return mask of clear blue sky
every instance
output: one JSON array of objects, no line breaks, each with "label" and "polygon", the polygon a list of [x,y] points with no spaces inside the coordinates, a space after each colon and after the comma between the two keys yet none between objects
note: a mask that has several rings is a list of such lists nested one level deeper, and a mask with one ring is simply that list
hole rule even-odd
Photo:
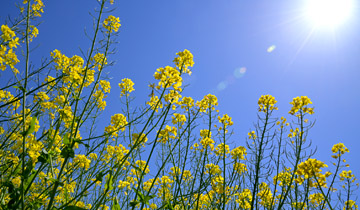
[{"label": "clear blue sky", "polygon": [[[260,0],[251,1],[243,0],[137,0],[131,1],[115,0],[113,15],[120,17],[121,25],[116,54],[110,58],[116,60],[116,65],[107,69],[110,73],[112,92],[108,99],[107,116],[117,112],[119,91],[117,85],[123,77],[130,77],[135,83],[137,101],[143,103],[148,93],[147,84],[154,81],[151,77],[157,68],[171,64],[176,52],[188,49],[193,53],[195,63],[192,76],[186,78],[185,82],[190,84],[183,95],[190,96],[198,100],[204,95],[210,93],[218,95],[220,113],[226,113],[233,117],[235,135],[231,138],[239,145],[244,145],[244,141],[256,118],[258,98],[262,95],[271,94],[277,99],[279,108],[278,116],[286,116],[291,106],[289,103],[293,97],[305,95],[311,98],[315,107],[316,126],[310,131],[309,137],[318,148],[318,158],[329,163],[332,145],[341,141],[350,149],[350,153],[345,156],[356,175],[360,178],[360,139],[359,135],[360,105],[360,7],[358,4],[352,18],[335,30],[320,28],[311,34],[312,25],[302,17],[303,0],[278,0],[274,1]],[[39,35],[32,45],[41,44],[32,56],[32,61],[36,64],[41,57],[48,57],[51,50],[58,49],[69,56],[80,54],[79,47],[85,50],[90,46],[90,41],[84,37],[84,28],[91,34],[92,20],[89,14],[98,3],[94,0],[60,1],[45,1],[45,12],[42,18],[43,22],[39,27]],[[0,8],[1,22],[9,14],[14,16],[18,13],[13,1],[2,1]],[[266,51],[272,45],[277,47],[270,53]],[[5,73],[0,80],[6,81]],[[241,70],[246,73],[233,72]]]}]

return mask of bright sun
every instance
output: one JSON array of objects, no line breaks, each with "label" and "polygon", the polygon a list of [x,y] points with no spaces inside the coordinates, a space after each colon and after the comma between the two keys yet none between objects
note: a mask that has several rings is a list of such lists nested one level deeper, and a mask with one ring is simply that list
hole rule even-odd
[{"label": "bright sun", "polygon": [[354,0],[307,0],[306,11],[306,16],[316,27],[323,26],[331,27],[335,27],[339,25],[348,19],[351,14],[354,7]]}]

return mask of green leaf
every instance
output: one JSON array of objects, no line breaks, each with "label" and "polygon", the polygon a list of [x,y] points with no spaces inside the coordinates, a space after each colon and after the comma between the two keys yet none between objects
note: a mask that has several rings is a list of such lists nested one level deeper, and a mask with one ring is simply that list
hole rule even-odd
[{"label": "green leaf", "polygon": [[70,144],[70,139],[69,141],[68,135],[65,134],[63,138],[63,144],[68,145]]},{"label": "green leaf", "polygon": [[139,201],[131,201],[130,204],[131,207],[134,207],[140,203]]},{"label": "green leaf", "polygon": [[148,205],[151,205],[149,204],[149,200],[150,200],[155,197],[157,196],[154,195],[148,195],[150,196],[145,196],[144,199],[144,203]]},{"label": "green leaf", "polygon": [[113,204],[111,210],[121,210],[120,205],[119,205],[117,197],[114,197],[113,200]]},{"label": "green leaf", "polygon": [[33,133],[35,129],[35,124],[37,117],[35,116],[33,116],[30,123],[29,134]]},{"label": "green leaf", "polygon": [[64,210],[87,210],[85,209],[80,207],[74,206],[68,206],[63,209]]},{"label": "green leaf", "polygon": [[104,175],[104,171],[102,171],[96,175],[96,181],[102,181],[102,179]]},{"label": "green leaf", "polygon": [[142,192],[138,191],[134,188],[132,188],[134,192],[138,195],[139,199],[139,202],[149,205],[151,204],[149,204],[149,200],[150,200],[155,197],[157,196],[153,195],[145,196]]},{"label": "green leaf", "polygon": [[135,169],[140,172],[142,172],[141,168],[140,168],[133,164],[130,165]]},{"label": "green leaf", "polygon": [[66,158],[71,157],[69,158],[74,158],[75,154],[74,150],[71,148],[67,146],[64,148],[63,149],[60,154],[62,156],[60,157]]},{"label": "green leaf", "polygon": [[25,88],[23,86],[19,85],[20,86],[13,86],[13,88],[20,90],[24,92],[26,92]]},{"label": "green leaf", "polygon": [[27,179],[33,168],[33,164],[31,159],[27,162],[26,167],[27,168],[23,171],[22,176],[25,178],[23,179]]},{"label": "green leaf", "polygon": [[110,175],[107,181],[106,180],[106,184],[105,191],[111,191],[113,188],[113,182],[112,171],[110,171]]},{"label": "green leaf", "polygon": [[87,144],[81,141],[80,139],[76,139],[75,142],[83,145],[87,148],[91,147],[88,145],[90,144]]},{"label": "green leaf", "polygon": [[32,179],[34,179],[34,178],[36,175],[36,173],[32,173],[34,174],[31,174],[27,180],[25,180],[24,187],[26,190],[29,184],[30,184]]},{"label": "green leaf", "polygon": [[167,201],[166,205],[164,207],[165,209],[170,210],[174,210],[173,204],[172,206],[170,202],[171,201]]},{"label": "green leaf", "polygon": [[47,149],[43,149],[41,152],[40,156],[38,157],[38,161],[42,163],[50,163],[50,160],[48,152],[45,150]]},{"label": "green leaf", "polygon": [[25,137],[26,136],[34,132],[35,128],[35,123],[37,118],[36,115],[32,117],[29,128],[25,131],[20,133],[22,134],[21,135]]}]

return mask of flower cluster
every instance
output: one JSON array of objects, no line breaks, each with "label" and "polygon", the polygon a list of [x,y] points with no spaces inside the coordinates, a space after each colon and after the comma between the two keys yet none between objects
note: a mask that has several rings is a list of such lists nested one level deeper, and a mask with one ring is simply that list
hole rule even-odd
[{"label": "flower cluster", "polygon": [[60,70],[62,70],[62,73],[65,74],[62,78],[63,82],[67,84],[67,88],[71,86],[75,88],[80,86],[84,80],[85,74],[86,76],[84,86],[87,87],[94,82],[94,76],[95,70],[91,69],[84,68],[84,60],[80,56],[74,55],[74,56],[70,58],[63,54],[59,50],[55,49],[54,51],[50,53],[50,54],[53,59],[53,61],[56,65],[55,64],[55,69]]},{"label": "flower cluster", "polygon": [[19,99],[18,101],[17,98],[12,95],[10,91],[2,90],[0,90],[0,102],[7,103],[9,103],[10,101],[12,108],[13,106],[13,111],[15,111],[20,105]]},{"label": "flower cluster", "polygon": [[349,201],[345,201],[344,205],[343,210],[358,210],[358,205],[356,205],[356,202],[352,200],[347,200]]},{"label": "flower cluster", "polygon": [[252,131],[248,133],[248,138],[251,139],[255,140],[257,138],[257,134],[256,136],[255,131]]},{"label": "flower cluster", "polygon": [[286,123],[287,119],[285,117],[281,117],[279,122],[278,120],[276,123],[278,126],[279,124],[282,129],[284,125],[287,126],[291,125],[287,122]]},{"label": "flower cluster", "polygon": [[67,105],[65,106],[63,107],[65,108],[59,109],[59,111],[60,117],[63,122],[65,123],[65,127],[68,128],[71,126],[73,119],[73,113],[71,108],[72,107]]},{"label": "flower cluster", "polygon": [[274,184],[277,184],[279,181],[279,186],[284,186],[284,187],[289,185],[291,180],[291,168],[285,168],[284,170],[279,173],[275,176],[274,175],[273,180]]},{"label": "flower cluster", "polygon": [[[307,105],[312,104],[311,100],[306,96],[303,96],[299,97],[293,98],[293,101],[289,103],[292,105],[293,105],[290,111],[288,112],[292,115],[294,115],[299,112],[301,113],[305,113],[312,114],[314,113],[314,108],[307,107],[309,106]],[[299,116],[301,115],[296,115]]]},{"label": "flower cluster", "polygon": [[247,155],[246,148],[242,146],[241,146],[234,148],[231,152],[232,159],[237,160],[245,160],[245,156]]},{"label": "flower cluster", "polygon": [[118,132],[119,130],[124,131],[126,127],[127,123],[126,117],[122,114],[116,114],[111,117],[111,125],[110,125],[105,128],[105,132],[109,134],[111,134],[111,136],[116,137],[118,136]]},{"label": "flower cluster", "polygon": [[196,104],[197,108],[198,106],[200,110],[200,112],[206,112],[208,109],[215,110],[215,106],[219,105],[218,104],[218,100],[216,96],[214,95],[209,94],[205,96],[204,97],[201,101],[197,101]]},{"label": "flower cluster", "polygon": [[174,113],[172,117],[172,123],[175,125],[179,123],[181,125],[183,125],[186,121],[186,116],[178,113]]},{"label": "flower cluster", "polygon": [[232,118],[230,117],[226,114],[224,114],[223,117],[218,116],[218,119],[221,124],[222,122],[222,126],[221,126],[217,129],[220,131],[224,129],[225,133],[227,133],[228,132],[227,127],[233,125]]},{"label": "flower cluster", "polygon": [[151,108],[152,109],[156,111],[157,113],[159,109],[163,108],[163,105],[161,101],[160,102],[158,96],[153,95],[150,99],[151,100],[145,103],[148,104]]},{"label": "flower cluster", "polygon": [[120,96],[127,95],[125,96],[129,96],[129,92],[130,93],[136,89],[133,88],[134,84],[132,80],[127,78],[123,78],[125,79],[122,79],[122,82],[118,84],[121,90],[121,92]]},{"label": "flower cluster", "polygon": [[180,101],[181,107],[181,108],[185,108],[186,111],[190,111],[188,110],[191,109],[194,105],[194,100],[190,97],[183,97],[181,103]]},{"label": "flower cluster", "polygon": [[[108,145],[106,148],[106,152],[103,158],[103,162],[104,161],[107,163],[114,158],[116,162],[123,161],[124,161],[123,159],[126,154],[129,153],[129,150],[125,148],[122,144],[117,145],[119,146],[114,146]],[[125,161],[124,165],[125,165],[124,167],[129,165],[131,164],[127,161]],[[127,168],[122,168],[125,169]]]},{"label": "flower cluster", "polygon": [[272,204],[273,205],[275,201],[273,198],[273,195],[270,188],[267,184],[268,183],[262,182],[259,187],[260,188],[260,192],[257,193],[257,195],[260,199],[260,204],[266,208],[271,208]]},{"label": "flower cluster", "polygon": [[353,182],[355,182],[356,179],[354,174],[353,174],[351,170],[346,171],[344,170],[338,175],[340,176],[340,180],[342,181],[346,179],[351,180]]},{"label": "flower cluster", "polygon": [[[323,178],[324,178],[322,174],[320,172],[323,170],[320,168],[327,167],[328,167],[325,163],[316,159],[309,158],[304,162],[300,163],[298,166],[298,168],[295,173],[296,175],[300,175],[299,176],[297,180],[296,179],[297,183],[302,184],[305,178],[306,179],[308,179],[312,177],[317,177],[320,183],[322,177]],[[328,176],[331,174],[326,173],[326,176]],[[302,175],[304,178],[303,180],[302,176],[301,178]]]},{"label": "flower cluster", "polygon": [[132,136],[132,141],[129,145],[129,147],[141,145],[140,146],[146,147],[145,146],[144,144],[148,141],[147,135],[146,137],[146,134],[142,133],[140,136],[138,133],[133,133]]},{"label": "flower cluster", "polygon": [[[15,66],[19,61],[16,54],[15,53],[13,48],[17,48],[17,45],[19,45],[19,39],[16,35],[14,31],[6,25],[2,25],[1,27],[1,31],[2,33],[0,42],[2,43],[0,46],[0,68],[3,72],[6,68],[6,66],[9,66],[15,74],[19,73]],[[8,50],[7,46],[8,47],[10,48]]]},{"label": "flower cluster", "polygon": [[[220,144],[216,146],[214,153],[218,156],[221,155],[228,154],[230,153],[229,145],[222,143],[220,143]],[[226,155],[224,156],[227,157]]]},{"label": "flower cluster", "polygon": [[212,163],[208,164],[204,167],[206,168],[205,174],[218,175],[222,173],[222,171],[219,166]]},{"label": "flower cluster", "polygon": [[238,206],[242,209],[250,209],[251,207],[252,198],[252,194],[250,190],[249,189],[245,189],[240,193],[238,193],[236,194],[238,198],[237,197],[236,202],[240,205]]},{"label": "flower cluster", "polygon": [[248,171],[247,166],[247,165],[242,163],[236,162],[233,164],[234,170],[237,172],[235,173],[242,174],[246,171]]},{"label": "flower cluster", "polygon": [[169,66],[167,66],[163,68],[158,68],[154,74],[154,78],[157,80],[159,80],[158,85],[155,87],[158,89],[163,88],[167,88],[171,86],[175,89],[173,90],[181,91],[182,82],[182,78],[180,73],[176,68]]},{"label": "flower cluster", "polygon": [[278,106],[277,108],[275,105],[277,102],[273,96],[269,95],[263,95],[259,98],[258,102],[259,108],[259,112],[263,112],[265,113],[272,110],[278,110]]},{"label": "flower cluster", "polygon": [[207,130],[208,129],[204,129],[200,131],[200,135],[201,137],[200,142],[203,147],[203,148],[207,149],[209,146],[212,152],[214,149],[214,143],[215,143],[213,139],[211,137],[211,131]]},{"label": "flower cluster", "polygon": [[80,154],[78,155],[76,155],[74,159],[74,163],[79,164],[77,165],[81,168],[87,169],[86,170],[90,167],[91,161],[90,159],[86,159],[88,158],[84,155]]},{"label": "flower cluster", "polygon": [[120,27],[121,26],[120,21],[118,17],[117,18],[111,15],[110,15],[104,20],[103,25],[103,26],[107,31],[107,33],[116,32],[117,32]]},{"label": "flower cluster", "polygon": [[185,49],[183,52],[179,52],[175,54],[179,56],[175,58],[173,62],[174,62],[176,66],[181,73],[187,73],[190,75],[191,75],[191,71],[187,68],[189,67],[193,67],[194,63],[193,58],[193,56],[189,50]]},{"label": "flower cluster", "polygon": [[333,145],[332,150],[332,152],[336,155],[332,155],[333,158],[337,158],[343,155],[344,154],[346,153],[344,152],[349,152],[348,148],[342,143],[340,143]]},{"label": "flower cluster", "polygon": [[[41,17],[41,13],[45,12],[43,10],[44,6],[45,7],[42,1],[43,0],[34,0],[35,3],[31,5],[31,12],[33,16]],[[30,3],[28,2],[31,0],[24,0],[23,3],[24,4]],[[24,10],[24,8],[21,8],[21,12],[25,11]]]},{"label": "flower cluster", "polygon": [[175,127],[170,126],[166,125],[165,129],[164,129],[160,131],[159,132],[159,138],[158,142],[160,142],[164,144],[171,138],[172,139],[174,139],[177,135],[177,128]]},{"label": "flower cluster", "polygon": [[100,72],[103,68],[103,66],[107,64],[107,59],[103,53],[98,53],[96,54],[95,54],[93,58],[90,60],[94,62],[94,67],[97,67]]},{"label": "flower cluster", "polygon": [[324,199],[324,195],[321,193],[315,193],[310,195],[309,196],[309,200],[313,207],[315,208],[319,206],[319,205],[323,203]]}]

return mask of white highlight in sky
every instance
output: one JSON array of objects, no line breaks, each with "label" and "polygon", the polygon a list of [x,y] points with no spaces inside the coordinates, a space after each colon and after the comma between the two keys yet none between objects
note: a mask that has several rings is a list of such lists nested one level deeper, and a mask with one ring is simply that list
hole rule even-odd
[{"label": "white highlight in sky", "polygon": [[217,86],[217,90],[221,91],[227,88],[228,84],[226,81],[224,81],[220,82]]},{"label": "white highlight in sky", "polygon": [[346,21],[351,15],[352,11],[355,7],[354,0],[307,0],[306,7],[305,9],[307,18],[317,27],[322,26],[329,26],[334,27]]},{"label": "white highlight in sky", "polygon": [[272,46],[268,47],[267,52],[270,53],[276,49],[276,46],[274,45],[270,45]]}]

